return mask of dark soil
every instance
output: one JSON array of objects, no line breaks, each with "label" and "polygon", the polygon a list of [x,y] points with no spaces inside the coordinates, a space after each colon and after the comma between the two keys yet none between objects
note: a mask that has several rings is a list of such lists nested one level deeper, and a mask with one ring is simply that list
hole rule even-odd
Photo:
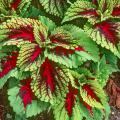
[{"label": "dark soil", "polygon": [[116,73],[112,75],[106,87],[106,90],[110,99],[109,102],[109,103],[111,107],[111,111],[110,120],[120,120],[120,73]]},{"label": "dark soil", "polygon": [[120,109],[119,109],[114,106],[112,106],[111,109],[111,113],[110,120],[120,120]]}]

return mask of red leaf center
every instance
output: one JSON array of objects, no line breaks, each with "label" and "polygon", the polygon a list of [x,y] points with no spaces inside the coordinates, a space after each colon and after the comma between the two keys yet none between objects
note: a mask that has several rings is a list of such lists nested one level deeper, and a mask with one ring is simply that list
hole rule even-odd
[{"label": "red leaf center", "polygon": [[25,109],[27,105],[30,104],[31,104],[32,100],[33,93],[32,92],[30,84],[32,80],[33,79],[30,78],[23,80],[20,82],[25,84],[21,86],[19,91],[20,95],[20,96],[22,99],[24,106]]},{"label": "red leaf center", "polygon": [[33,61],[36,60],[37,57],[42,53],[42,49],[38,46],[36,46],[35,49],[30,58],[31,62],[35,62]]},{"label": "red leaf center", "polygon": [[9,71],[15,68],[16,66],[17,59],[18,53],[16,52],[12,52],[11,56],[8,56],[5,61],[4,59],[2,62],[2,71],[0,73],[0,78],[4,77],[5,75],[9,73]]},{"label": "red leaf center", "polygon": [[73,115],[72,114],[73,109],[75,101],[75,95],[79,94],[78,93],[78,90],[74,88],[70,85],[69,86],[69,91],[66,96],[65,107],[67,111],[69,116]]},{"label": "red leaf center", "polygon": [[14,29],[11,31],[9,36],[7,37],[10,39],[22,39],[27,40],[31,42],[34,42],[35,38],[34,39],[33,28],[30,26],[21,26],[20,29]]},{"label": "red leaf center", "polygon": [[46,83],[46,85],[50,87],[51,92],[54,92],[55,88],[55,84],[54,81],[55,83],[54,78],[55,70],[52,65],[52,64],[48,59],[47,57],[45,61],[42,65],[41,68],[41,70],[42,78],[45,79]]}]

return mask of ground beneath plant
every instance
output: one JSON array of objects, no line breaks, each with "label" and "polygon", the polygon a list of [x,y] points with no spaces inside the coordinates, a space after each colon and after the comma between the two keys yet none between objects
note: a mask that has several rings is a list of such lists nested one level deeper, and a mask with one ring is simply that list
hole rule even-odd
[{"label": "ground beneath plant", "polygon": [[120,120],[120,109],[119,109],[114,106],[112,106],[111,109],[112,110],[111,113],[110,120]]},{"label": "ground beneath plant", "polygon": [[111,111],[110,120],[120,120],[120,73],[117,73],[113,74],[110,78],[110,80],[109,80],[107,85],[106,88],[105,87],[107,93],[109,97],[110,98],[109,103],[111,107]]}]

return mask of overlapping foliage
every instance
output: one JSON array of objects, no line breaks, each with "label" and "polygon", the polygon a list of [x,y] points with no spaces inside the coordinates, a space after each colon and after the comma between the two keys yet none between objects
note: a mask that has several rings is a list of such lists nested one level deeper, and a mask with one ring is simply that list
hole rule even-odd
[{"label": "overlapping foliage", "polygon": [[103,89],[111,73],[119,71],[117,65],[117,61],[120,57],[120,40],[119,42],[120,24],[119,20],[120,14],[120,4],[119,0],[63,0],[22,0],[1,0],[0,3],[0,71],[0,89],[4,88],[4,84],[8,84],[8,98],[13,109],[16,115],[13,119],[17,120],[18,116],[22,120],[36,115],[44,111],[53,111],[54,120],[97,120],[108,119],[110,113],[107,96]]}]

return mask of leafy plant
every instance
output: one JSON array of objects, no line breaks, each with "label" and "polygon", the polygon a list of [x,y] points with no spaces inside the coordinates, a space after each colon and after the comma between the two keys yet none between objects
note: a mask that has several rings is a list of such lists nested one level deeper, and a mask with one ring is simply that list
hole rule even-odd
[{"label": "leafy plant", "polygon": [[100,120],[109,118],[110,109],[108,103],[108,99],[104,89],[111,73],[119,71],[117,64],[117,62],[120,57],[119,29],[120,25],[119,21],[120,13],[120,4],[119,0],[63,0],[22,0],[0,0],[0,22],[1,20],[0,29],[0,89],[4,88],[4,84],[8,84],[8,99],[13,110],[16,114],[13,120],[25,120],[44,111],[52,111],[55,120]]}]

